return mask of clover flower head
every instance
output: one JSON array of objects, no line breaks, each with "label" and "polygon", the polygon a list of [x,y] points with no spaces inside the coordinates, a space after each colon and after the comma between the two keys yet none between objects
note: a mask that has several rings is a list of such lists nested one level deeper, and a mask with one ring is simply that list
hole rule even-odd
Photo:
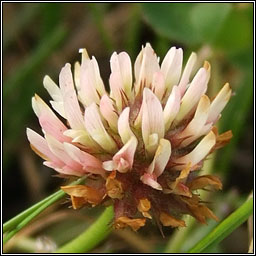
[{"label": "clover flower head", "polygon": [[27,128],[27,135],[33,150],[46,161],[43,164],[66,176],[81,176],[88,175],[86,185],[63,186],[62,189],[71,196],[73,208],[77,209],[85,205],[114,204],[114,224],[115,228],[131,227],[134,231],[145,225],[147,219],[153,219],[165,226],[184,227],[185,223],[180,217],[188,213],[204,224],[207,218],[218,219],[213,213],[201,200],[197,190],[207,188],[222,189],[221,181],[216,176],[210,175],[199,176],[198,172],[207,156],[215,150],[225,145],[232,137],[231,130],[219,135],[215,125],[231,95],[230,85],[226,83],[213,100],[206,95],[207,85],[210,78],[210,65],[207,61],[195,74],[196,54],[192,53],[183,69],[183,52],[181,48],[172,47],[161,62],[148,42],[142,49],[135,62],[133,71],[129,55],[125,52],[113,53],[110,60],[111,72],[109,79],[109,93],[102,81],[97,61],[94,57],[90,58],[84,48],[80,50],[82,57],[81,64],[75,63],[73,76],[70,64],[66,64],[62,69],[59,76],[59,87],[49,76],[45,77],[43,83],[51,98],[51,108],[36,94],[32,99],[32,106],[42,128],[43,136]]}]

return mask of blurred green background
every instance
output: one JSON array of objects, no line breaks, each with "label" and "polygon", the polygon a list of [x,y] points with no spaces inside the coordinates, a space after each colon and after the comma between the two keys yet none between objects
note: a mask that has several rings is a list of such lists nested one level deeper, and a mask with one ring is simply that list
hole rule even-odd
[{"label": "blurred green background", "polygon": [[[52,175],[57,174],[42,165],[42,160],[31,151],[25,132],[27,126],[39,132],[40,128],[31,106],[31,98],[35,92],[47,101],[50,99],[42,85],[44,75],[48,73],[57,83],[59,71],[66,62],[73,64],[80,59],[78,48],[87,48],[89,54],[97,58],[103,79],[107,85],[110,70],[109,59],[113,51],[127,51],[134,62],[143,44],[149,41],[162,60],[170,46],[183,47],[185,61],[192,51],[197,51],[200,61],[208,60],[212,66],[212,73],[208,93],[212,98],[225,82],[229,82],[234,92],[233,96],[225,110],[219,123],[220,131],[232,130],[234,136],[229,145],[222,149],[210,159],[208,169],[220,176],[224,184],[223,191],[214,194],[208,199],[214,212],[222,219],[232,212],[246,198],[253,188],[253,30],[253,3],[245,3],[119,3],[3,3],[3,158],[3,220],[7,220],[34,203],[56,190],[64,181]],[[76,212],[67,207],[71,204],[64,201],[63,204],[58,203],[39,216],[37,220],[24,229],[19,237],[13,238],[7,249],[8,252],[47,252],[71,239],[84,229],[102,209],[85,209]],[[136,233],[126,230],[113,232],[108,239],[93,251],[98,252],[128,253],[161,251],[175,233],[171,228],[164,228],[165,238],[162,237],[156,226],[150,224]],[[236,253],[248,252],[249,237],[247,225],[245,224],[209,252]],[[217,224],[209,220],[209,225],[193,224],[179,250],[187,250]]]}]

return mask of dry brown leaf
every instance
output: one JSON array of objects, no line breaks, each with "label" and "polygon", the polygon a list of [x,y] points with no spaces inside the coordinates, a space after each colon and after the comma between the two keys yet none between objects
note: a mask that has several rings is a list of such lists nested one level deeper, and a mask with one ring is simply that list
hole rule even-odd
[{"label": "dry brown leaf", "polygon": [[87,203],[87,200],[81,197],[79,197],[71,196],[72,206],[74,210],[79,209]]},{"label": "dry brown leaf", "polygon": [[222,184],[219,178],[215,176],[211,175],[205,175],[194,178],[191,182],[190,181],[187,185],[190,189],[191,190],[201,189],[204,188],[208,186],[210,186],[217,190],[221,190],[222,188]]},{"label": "dry brown leaf", "polygon": [[106,181],[106,188],[108,196],[114,199],[122,199],[124,194],[123,188],[122,187],[122,183],[116,179],[115,180],[116,175],[116,171],[113,171],[108,177]]},{"label": "dry brown leaf", "polygon": [[232,132],[233,131],[229,130],[221,134],[218,133],[218,129],[215,125],[212,129],[212,130],[214,133],[216,137],[216,143],[215,145],[210,152],[214,152],[213,151],[223,147],[224,146],[228,143],[229,143],[229,142],[233,136]]},{"label": "dry brown leaf", "polygon": [[141,227],[145,225],[146,219],[142,218],[140,218],[132,219],[125,216],[121,216],[116,220],[114,225],[116,229],[119,229],[124,228],[128,226],[130,227],[135,231],[136,231]]},{"label": "dry brown leaf", "polygon": [[71,196],[78,197],[82,198],[91,204],[95,205],[99,204],[102,200],[104,196],[104,194],[100,191],[91,187],[84,185],[74,185],[70,186],[62,186],[61,189],[65,192]]},{"label": "dry brown leaf", "polygon": [[207,206],[203,205],[193,205],[195,206],[190,205],[189,207],[192,213],[196,219],[200,222],[204,224],[206,224],[206,218],[210,218],[216,220],[214,221],[218,221],[218,218]]},{"label": "dry brown leaf", "polygon": [[179,175],[174,182],[167,181],[167,184],[171,190],[171,191],[173,194],[182,195],[187,197],[191,197],[192,195],[189,189],[183,182],[186,182],[186,180],[190,172],[191,168],[191,163],[188,163],[186,167],[181,171]]},{"label": "dry brown leaf", "polygon": [[161,212],[160,215],[160,220],[163,225],[164,226],[181,227],[186,227],[186,225],[184,221],[182,220],[177,219],[170,215],[164,212]]},{"label": "dry brown leaf", "polygon": [[151,202],[146,198],[145,199],[141,199],[140,198],[139,203],[137,207],[138,211],[140,211],[144,217],[151,219],[152,219],[151,215],[147,212],[150,210],[151,206]]}]

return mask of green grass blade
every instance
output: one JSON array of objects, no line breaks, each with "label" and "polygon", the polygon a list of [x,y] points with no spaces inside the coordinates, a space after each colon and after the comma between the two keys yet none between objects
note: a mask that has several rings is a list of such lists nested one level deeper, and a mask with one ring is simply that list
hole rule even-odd
[{"label": "green grass blade", "polygon": [[[58,191],[49,196],[31,207],[24,211],[5,223],[4,222],[3,229],[3,233],[10,231],[6,237],[3,239],[8,241],[11,237],[15,234],[29,222],[40,213],[49,206],[63,197],[64,197],[65,193],[61,190],[58,190]],[[82,183],[85,179],[85,177],[83,177],[74,182],[73,181],[70,185],[78,184]],[[24,223],[22,222],[25,221]]]},{"label": "green grass blade", "polygon": [[5,236],[4,236],[3,240],[3,244],[4,244],[9,240],[19,231],[24,227],[39,214],[48,207],[54,203],[62,198],[65,194],[65,192],[63,191],[58,191],[58,193],[53,197],[52,197],[46,202],[36,209],[29,215],[22,220],[18,225]]},{"label": "green grass blade", "polygon": [[55,253],[84,253],[89,251],[92,249],[104,239],[111,231],[111,227],[110,223],[114,216],[113,207],[109,205],[102,214],[87,230],[71,241],[56,251]]},{"label": "green grass blade", "polygon": [[234,212],[230,215],[215,228],[192,248],[187,252],[190,253],[199,253],[203,252],[208,248],[217,244],[230,234],[233,231],[248,219],[248,218],[253,212],[253,199],[251,196],[247,201]]},{"label": "green grass blade", "polygon": [[61,190],[58,191],[51,195],[39,202],[19,214],[5,223],[4,222],[3,229],[3,233],[4,233],[16,227],[18,223],[19,223],[25,218],[31,214],[40,207],[46,203],[53,198],[57,197],[60,194]]},{"label": "green grass blade", "polygon": [[25,79],[29,77],[29,76],[50,54],[59,44],[65,37],[67,33],[67,29],[63,26],[59,26],[46,38],[45,39],[39,46],[20,67],[7,78],[3,90],[3,96],[4,98],[14,91],[14,89],[18,88],[20,89],[19,85],[23,83]]}]

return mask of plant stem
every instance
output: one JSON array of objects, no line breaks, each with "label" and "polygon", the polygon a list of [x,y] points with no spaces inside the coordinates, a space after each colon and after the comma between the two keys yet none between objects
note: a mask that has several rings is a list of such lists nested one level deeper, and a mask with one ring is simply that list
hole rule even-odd
[{"label": "plant stem", "polygon": [[234,212],[230,215],[215,228],[192,248],[187,252],[190,253],[199,253],[203,252],[208,248],[211,246],[215,245],[221,241],[226,237],[234,230],[247,220],[250,215],[252,214],[253,210],[253,199],[251,196],[247,201]]},{"label": "plant stem", "polygon": [[[4,222],[3,229],[3,233],[10,231],[3,239],[4,243],[8,241],[11,237],[24,227],[27,224],[35,217],[45,209],[52,204],[58,200],[65,196],[65,192],[61,190],[58,190],[58,191],[46,198],[34,205],[29,208],[13,218],[5,223]],[[85,179],[87,177],[83,177],[70,184],[71,185],[78,184],[82,183]]]},{"label": "plant stem", "polygon": [[90,227],[77,237],[62,247],[58,249],[55,253],[84,253],[89,251],[92,249],[104,239],[111,231],[111,226],[109,225],[114,216],[113,207],[111,206],[107,208],[106,208],[104,212],[102,214]]}]

